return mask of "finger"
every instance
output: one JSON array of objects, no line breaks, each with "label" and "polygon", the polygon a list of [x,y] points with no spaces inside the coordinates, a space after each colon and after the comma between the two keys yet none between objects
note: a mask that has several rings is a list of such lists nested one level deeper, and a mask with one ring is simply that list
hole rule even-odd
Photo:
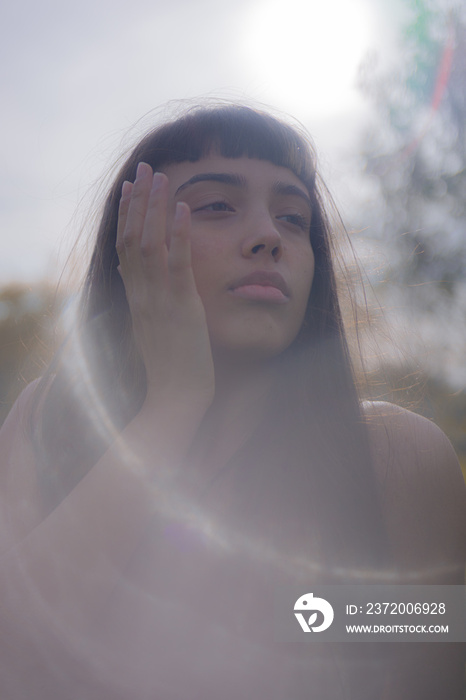
[{"label": "finger", "polygon": [[120,203],[119,204],[117,229],[116,246],[117,252],[120,252],[123,248],[123,238],[129,207],[133,185],[128,181],[125,180],[122,186]]},{"label": "finger", "polygon": [[149,196],[152,180],[152,169],[148,164],[143,162],[138,165],[135,182],[132,187],[131,195],[128,210],[125,218],[125,222],[122,239],[124,255],[127,264],[136,274],[141,271],[141,262],[140,245]]},{"label": "finger", "polygon": [[196,293],[196,287],[192,268],[191,255],[190,235],[191,225],[191,215],[189,207],[185,202],[178,202],[176,206],[175,214],[168,255],[168,270],[170,277],[171,289],[174,294],[182,296],[189,294]]},{"label": "finger", "polygon": [[155,173],[152,180],[152,185],[149,196],[141,241],[141,254],[146,275],[150,277],[157,277],[161,280],[166,277],[167,256],[168,252],[166,243],[167,221],[168,191],[168,179],[163,173]]}]

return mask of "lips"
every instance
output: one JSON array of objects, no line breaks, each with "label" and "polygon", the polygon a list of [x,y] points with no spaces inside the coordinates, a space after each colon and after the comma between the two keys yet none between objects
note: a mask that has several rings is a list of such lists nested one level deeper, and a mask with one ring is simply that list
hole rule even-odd
[{"label": "lips", "polygon": [[262,301],[276,303],[285,303],[289,300],[290,292],[287,284],[284,279],[279,273],[262,271],[256,271],[235,281],[229,288],[233,295],[242,298],[254,301]]}]

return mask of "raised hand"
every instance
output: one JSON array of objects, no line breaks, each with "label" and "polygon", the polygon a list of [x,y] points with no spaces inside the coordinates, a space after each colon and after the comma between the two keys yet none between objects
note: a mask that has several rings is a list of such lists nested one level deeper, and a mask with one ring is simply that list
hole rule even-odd
[{"label": "raised hand", "polygon": [[127,182],[123,184],[119,215],[116,246],[120,263],[120,269],[131,313],[135,338],[145,365],[148,386],[146,404],[159,406],[168,401],[195,403],[207,409],[214,397],[214,368],[204,307],[197,291],[191,264],[190,235],[191,220],[189,207],[183,202],[177,203],[174,214],[168,208],[168,178],[162,173],[154,173],[148,164],[140,162],[134,184]]}]

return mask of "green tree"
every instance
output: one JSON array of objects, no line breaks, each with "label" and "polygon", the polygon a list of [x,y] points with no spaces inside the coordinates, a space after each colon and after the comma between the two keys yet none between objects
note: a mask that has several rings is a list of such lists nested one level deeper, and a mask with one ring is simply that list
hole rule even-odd
[{"label": "green tree", "polygon": [[[401,36],[398,57],[389,70],[382,71],[372,55],[361,69],[361,88],[374,106],[376,115],[372,127],[364,135],[361,151],[365,176],[371,194],[356,224],[379,242],[389,263],[389,270],[379,291],[383,299],[415,314],[430,349],[432,362],[430,370],[441,375],[446,373],[450,381],[466,385],[464,354],[466,341],[466,9],[459,2],[449,7],[441,0],[404,0],[410,17]],[[446,351],[451,366],[445,370]]]},{"label": "green tree", "polygon": [[[374,108],[374,121],[363,136],[361,150],[363,181],[367,187],[366,200],[355,223],[368,240],[375,240],[389,266],[382,274],[374,274],[372,282],[383,305],[414,321],[409,330],[421,336],[421,345],[410,344],[405,361],[392,359],[389,351],[375,372],[374,393],[405,404],[437,422],[451,439],[458,454],[466,477],[466,113],[466,8],[457,0],[447,5],[446,0],[403,0],[408,18],[400,36],[398,55],[387,69],[381,68],[376,55],[369,56],[361,69],[360,86]],[[421,369],[412,353],[424,343]],[[407,350],[398,336],[393,340],[397,350]]]}]

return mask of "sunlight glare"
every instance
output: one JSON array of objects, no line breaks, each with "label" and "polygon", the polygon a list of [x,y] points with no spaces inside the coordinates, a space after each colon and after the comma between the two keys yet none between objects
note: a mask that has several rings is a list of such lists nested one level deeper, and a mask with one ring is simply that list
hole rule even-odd
[{"label": "sunlight glare", "polygon": [[263,99],[282,103],[287,111],[311,112],[323,116],[346,110],[356,98],[355,86],[358,68],[368,49],[373,35],[371,9],[363,0],[331,0],[327,3],[313,2],[306,0],[266,0],[257,2],[250,8],[246,18],[241,53],[251,82],[263,95]]}]

